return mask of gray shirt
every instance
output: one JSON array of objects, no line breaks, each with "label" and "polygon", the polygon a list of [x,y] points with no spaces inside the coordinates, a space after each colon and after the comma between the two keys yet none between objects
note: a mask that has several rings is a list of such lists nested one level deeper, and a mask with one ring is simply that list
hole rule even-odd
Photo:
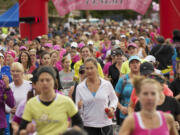
[{"label": "gray shirt", "polygon": [[74,85],[75,82],[73,80],[74,75],[74,71],[72,71],[68,73],[65,73],[63,70],[59,72],[60,80],[60,82],[62,86],[63,90],[63,94],[68,95],[68,93],[70,89],[70,87]]}]

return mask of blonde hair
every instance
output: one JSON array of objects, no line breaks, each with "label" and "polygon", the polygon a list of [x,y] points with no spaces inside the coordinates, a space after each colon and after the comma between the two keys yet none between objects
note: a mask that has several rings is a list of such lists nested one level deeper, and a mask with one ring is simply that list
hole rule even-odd
[{"label": "blonde hair", "polygon": [[138,76],[134,77],[133,81],[133,85],[136,90],[136,95],[139,95],[142,89],[141,90],[142,85],[147,84],[151,84],[156,85],[159,90],[161,89],[161,84],[157,81],[155,79],[147,78],[141,76]]},{"label": "blonde hair", "polygon": [[16,68],[20,69],[23,73],[24,72],[24,68],[22,64],[18,62],[13,62],[11,68],[11,69]]},{"label": "blonde hair", "polygon": [[58,51],[53,51],[50,53],[50,57],[55,53],[58,57],[59,53]]}]

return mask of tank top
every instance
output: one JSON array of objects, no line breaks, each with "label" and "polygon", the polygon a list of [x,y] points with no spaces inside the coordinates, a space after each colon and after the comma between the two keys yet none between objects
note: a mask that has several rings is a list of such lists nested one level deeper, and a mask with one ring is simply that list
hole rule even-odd
[{"label": "tank top", "polygon": [[150,129],[145,129],[145,128],[143,124],[142,119],[139,112],[135,113],[134,112],[135,126],[134,131],[130,134],[133,135],[170,135],[169,132],[168,128],[163,112],[157,111],[158,117],[159,115],[160,122],[160,126],[158,128]]},{"label": "tank top", "polygon": [[139,48],[138,54],[137,55],[141,58],[143,58],[143,48]]}]

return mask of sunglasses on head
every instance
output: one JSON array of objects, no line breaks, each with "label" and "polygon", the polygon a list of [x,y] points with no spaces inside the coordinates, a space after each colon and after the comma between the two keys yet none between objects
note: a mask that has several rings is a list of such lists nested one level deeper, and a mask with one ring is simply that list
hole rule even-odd
[{"label": "sunglasses on head", "polygon": [[154,79],[160,83],[162,84],[165,83],[165,80],[159,76],[157,75],[149,75],[148,77],[152,79]]},{"label": "sunglasses on head", "polygon": [[79,70],[79,74],[84,74],[85,72],[85,70],[81,70],[80,72]]}]

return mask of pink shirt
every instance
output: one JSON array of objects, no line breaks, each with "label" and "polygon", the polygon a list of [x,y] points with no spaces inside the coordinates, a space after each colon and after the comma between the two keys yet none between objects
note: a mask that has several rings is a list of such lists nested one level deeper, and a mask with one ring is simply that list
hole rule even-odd
[{"label": "pink shirt", "polygon": [[62,48],[61,49],[59,52],[59,61],[56,63],[56,67],[59,71],[62,70],[62,67],[59,67],[59,64],[61,66],[62,65],[61,61],[63,57],[63,56],[66,52],[66,49]]},{"label": "pink shirt", "polygon": [[146,129],[142,126],[144,126],[139,112],[134,113],[135,125],[134,131],[130,134],[133,135],[170,135],[169,132],[167,123],[164,116],[163,112],[157,111],[157,112],[159,116],[160,122],[160,126],[158,128],[150,129]]},{"label": "pink shirt", "polygon": [[107,62],[104,67],[103,69],[103,73],[106,75],[110,74],[109,73],[109,68],[112,64],[112,62]]},{"label": "pink shirt", "polygon": [[59,70],[57,71],[61,71],[63,69],[59,62],[58,61],[55,65],[55,67]]},{"label": "pink shirt", "polygon": [[61,49],[59,52],[60,59],[62,59],[64,54],[66,53],[66,49],[62,48]]}]

